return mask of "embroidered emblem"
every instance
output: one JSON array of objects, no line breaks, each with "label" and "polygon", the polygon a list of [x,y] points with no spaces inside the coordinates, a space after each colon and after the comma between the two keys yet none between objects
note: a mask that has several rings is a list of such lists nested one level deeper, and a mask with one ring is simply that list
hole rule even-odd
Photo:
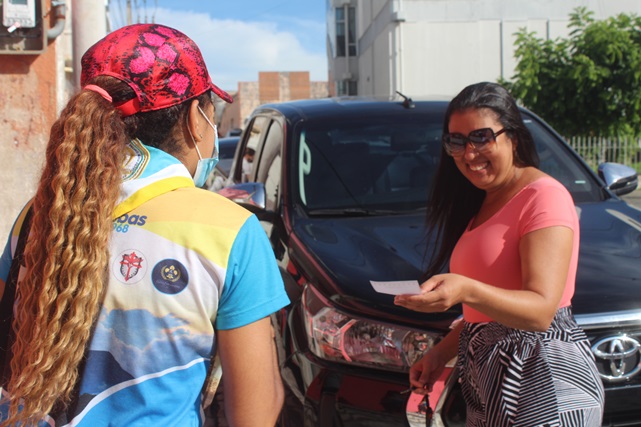
[{"label": "embroidered emblem", "polygon": [[123,170],[122,180],[126,181],[139,178],[149,161],[150,157],[150,153],[142,144],[138,139],[133,139],[127,146],[125,150],[125,159]]},{"label": "embroidered emblem", "polygon": [[172,259],[165,259],[156,264],[152,272],[152,281],[155,287],[161,292],[167,294],[176,294],[185,289],[189,281],[189,277],[186,269],[183,264],[176,260]]},{"label": "embroidered emblem", "polygon": [[139,250],[129,249],[116,256],[113,263],[112,272],[113,276],[123,283],[130,285],[138,282],[146,275],[147,267],[147,259]]},{"label": "embroidered emblem", "polygon": [[136,275],[140,269],[142,264],[143,259],[141,257],[137,256],[135,252],[131,252],[133,253],[123,255],[120,264],[121,265],[120,272],[124,277],[126,282],[127,281]]}]

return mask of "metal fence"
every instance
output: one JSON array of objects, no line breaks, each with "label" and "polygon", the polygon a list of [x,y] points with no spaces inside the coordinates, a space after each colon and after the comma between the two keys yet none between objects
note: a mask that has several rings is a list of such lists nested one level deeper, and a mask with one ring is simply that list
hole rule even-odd
[{"label": "metal fence", "polygon": [[626,137],[576,137],[565,138],[566,140],[590,166],[595,170],[601,162],[614,162],[623,164],[634,168],[641,173],[641,139]]}]

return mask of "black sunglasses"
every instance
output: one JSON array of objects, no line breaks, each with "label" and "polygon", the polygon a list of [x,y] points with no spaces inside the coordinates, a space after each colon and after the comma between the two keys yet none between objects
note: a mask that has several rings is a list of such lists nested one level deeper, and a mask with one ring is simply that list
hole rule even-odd
[{"label": "black sunglasses", "polygon": [[482,128],[470,132],[467,137],[465,135],[458,133],[447,133],[442,136],[442,140],[446,153],[451,156],[459,156],[465,154],[466,145],[469,143],[476,151],[484,151],[490,142],[494,142],[498,136],[507,131],[506,127],[495,133],[491,128]]}]

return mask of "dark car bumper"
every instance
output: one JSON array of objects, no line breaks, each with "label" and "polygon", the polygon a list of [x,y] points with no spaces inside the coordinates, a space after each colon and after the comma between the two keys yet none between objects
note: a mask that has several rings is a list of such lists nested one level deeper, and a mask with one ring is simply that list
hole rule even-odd
[{"label": "dark car bumper", "polygon": [[[408,388],[407,374],[357,368],[347,365],[328,362],[320,359],[308,351],[300,305],[295,305],[288,318],[288,329],[292,334],[286,338],[293,355],[286,361],[285,368],[292,374],[284,377],[289,392],[298,394],[298,414],[292,418],[298,420],[284,425],[369,427],[384,426],[409,426],[407,411],[409,393],[401,393]],[[620,384],[604,382],[606,390],[606,404],[603,427],[641,426],[641,374]],[[434,425],[450,427],[465,426],[464,415],[465,409],[457,382],[451,377],[443,390],[435,390],[429,398],[436,412]],[[588,335],[593,343],[604,334],[612,334],[613,326],[610,322],[605,330],[594,324],[587,326]],[[620,325],[618,333],[636,336],[637,324]]]},{"label": "dark car bumper", "polygon": [[617,387],[608,387],[606,390],[606,408],[602,425],[606,427],[641,426],[641,384]]},{"label": "dark car bumper", "polygon": [[[328,362],[318,358],[308,351],[305,333],[302,327],[303,321],[299,305],[295,305],[290,313],[288,321],[291,335],[287,337],[286,345],[292,349],[292,356],[285,362],[283,378],[289,396],[298,395],[298,404],[302,404],[302,413],[297,415],[289,414],[290,421],[286,422],[286,426],[331,426],[370,427],[409,426],[406,411],[409,393],[401,393],[409,387],[407,374],[356,368],[347,365]],[[296,424],[293,420],[301,420],[302,424]],[[291,406],[287,411],[293,412]]]},{"label": "dark car bumper", "polygon": [[322,426],[367,426],[371,427],[382,426],[407,426],[406,407],[408,396],[400,393],[405,387],[401,384],[379,380],[373,380],[355,375],[351,375],[322,368],[306,392],[304,407],[305,425]]},{"label": "dark car bumper", "polygon": [[596,346],[600,351],[595,353],[596,365],[603,379],[605,391],[605,408],[603,422],[603,426],[607,427],[634,426],[641,426],[641,346],[641,311],[637,310],[609,313],[603,313],[595,315],[576,315],[577,321],[584,329],[593,347],[593,354]]}]

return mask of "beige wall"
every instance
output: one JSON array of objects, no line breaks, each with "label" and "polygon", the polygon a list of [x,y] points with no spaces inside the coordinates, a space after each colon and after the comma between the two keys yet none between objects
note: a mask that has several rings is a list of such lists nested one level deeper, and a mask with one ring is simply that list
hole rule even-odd
[{"label": "beige wall", "polygon": [[54,43],[49,45],[44,53],[37,55],[0,55],[0,173],[2,201],[0,205],[0,244],[4,245],[16,216],[35,191],[35,187],[40,175],[50,128],[56,117],[57,98],[56,47]]},{"label": "beige wall", "polygon": [[244,129],[246,125],[245,121],[251,114],[254,109],[260,105],[259,94],[259,86],[258,82],[239,82],[238,86],[239,90],[239,107],[240,111],[239,122],[241,124],[240,128]]},{"label": "beige wall", "polygon": [[322,82],[312,81],[310,84],[310,98],[314,99],[325,98],[329,96],[328,83],[327,81]]},{"label": "beige wall", "polygon": [[239,105],[240,103],[237,92],[229,92],[233,99],[234,103],[229,104],[221,100],[217,103],[216,110],[216,123],[218,127],[218,132],[221,137],[225,137],[229,130],[240,127],[238,122],[239,114]]}]

